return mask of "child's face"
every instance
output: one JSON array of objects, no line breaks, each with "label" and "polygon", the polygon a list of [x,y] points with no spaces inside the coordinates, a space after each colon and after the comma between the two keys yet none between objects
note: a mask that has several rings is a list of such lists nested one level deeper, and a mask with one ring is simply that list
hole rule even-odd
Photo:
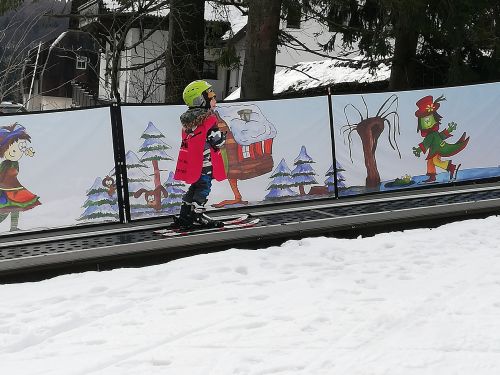
[{"label": "child's face", "polygon": [[207,95],[210,102],[210,108],[212,109],[216,107],[216,96],[215,92],[211,89],[210,88],[207,92]]},{"label": "child's face", "polygon": [[13,161],[19,161],[26,151],[27,148],[25,140],[20,140],[14,142],[9,146],[4,155],[4,159],[10,160]]}]

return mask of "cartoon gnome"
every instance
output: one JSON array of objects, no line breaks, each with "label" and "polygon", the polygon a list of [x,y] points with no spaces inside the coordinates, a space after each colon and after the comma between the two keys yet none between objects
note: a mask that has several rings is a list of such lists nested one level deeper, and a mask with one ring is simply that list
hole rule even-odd
[{"label": "cartoon gnome", "polygon": [[434,101],[432,96],[425,96],[416,102],[418,109],[415,113],[417,120],[417,132],[420,132],[424,139],[418,146],[412,148],[414,155],[420,157],[421,153],[425,154],[428,150],[427,161],[427,173],[428,179],[423,182],[432,182],[436,181],[436,166],[449,172],[450,180],[456,179],[456,176],[461,164],[456,165],[450,160],[443,160],[440,158],[453,156],[463,150],[468,144],[469,138],[464,132],[457,142],[452,144],[446,142],[445,140],[452,136],[452,132],[457,129],[457,124],[454,122],[449,123],[446,129],[439,131],[442,117],[437,111],[440,106],[440,102],[447,99],[442,95]]}]

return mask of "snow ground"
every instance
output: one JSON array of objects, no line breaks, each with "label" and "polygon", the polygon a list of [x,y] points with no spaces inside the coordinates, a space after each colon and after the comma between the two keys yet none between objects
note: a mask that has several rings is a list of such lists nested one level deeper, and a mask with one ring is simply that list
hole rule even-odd
[{"label": "snow ground", "polygon": [[500,374],[500,217],[492,216],[486,219],[457,222],[434,229],[422,229],[380,234],[370,238],[340,239],[320,237],[287,242],[281,246],[258,250],[235,249],[177,260],[166,264],[142,268],[72,274],[34,283],[0,285],[0,374],[85,374],[266,375],[301,374],[305,375],[454,374]]}]

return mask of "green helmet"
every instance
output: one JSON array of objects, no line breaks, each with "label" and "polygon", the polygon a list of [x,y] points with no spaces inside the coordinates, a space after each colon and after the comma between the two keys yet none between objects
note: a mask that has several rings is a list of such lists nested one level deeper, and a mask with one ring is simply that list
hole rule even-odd
[{"label": "green helmet", "polygon": [[196,80],[187,85],[183,92],[183,99],[186,104],[190,107],[201,106],[205,104],[205,99],[203,96],[203,92],[212,87],[212,85],[205,81],[201,80]]}]

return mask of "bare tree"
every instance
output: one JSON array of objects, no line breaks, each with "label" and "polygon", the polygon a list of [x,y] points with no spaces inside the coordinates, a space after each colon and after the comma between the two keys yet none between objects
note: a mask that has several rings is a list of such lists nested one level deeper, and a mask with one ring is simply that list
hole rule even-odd
[{"label": "bare tree", "polygon": [[[7,24],[0,31],[0,100],[11,99],[19,100],[21,95],[22,89],[23,72],[26,68],[26,58],[31,47],[40,41],[29,41],[28,38],[31,32],[47,13],[40,13],[30,18],[19,17],[15,14],[10,18]],[[39,39],[40,40],[49,35],[50,33],[42,35]]]},{"label": "bare tree", "polygon": [[158,1],[154,0],[139,0],[135,1],[119,1],[113,9],[102,9],[97,2],[82,10],[81,15],[73,16],[80,18],[80,24],[82,28],[92,34],[98,42],[103,53],[101,85],[108,93],[111,100],[120,103],[122,99],[122,93],[138,102],[158,101],[159,96],[158,91],[164,82],[164,74],[166,47],[167,14],[170,7],[169,0]]}]

